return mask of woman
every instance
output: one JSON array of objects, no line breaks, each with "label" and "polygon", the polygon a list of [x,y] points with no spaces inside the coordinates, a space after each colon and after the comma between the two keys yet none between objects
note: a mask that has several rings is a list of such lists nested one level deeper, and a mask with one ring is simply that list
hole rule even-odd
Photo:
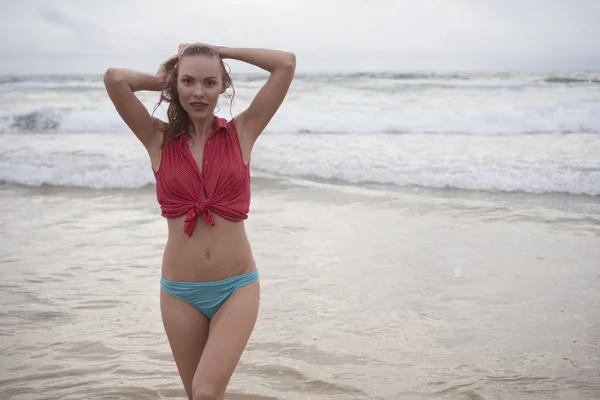
[{"label": "woman", "polygon": [[[244,226],[250,204],[250,185],[249,164],[254,143],[279,108],[287,93],[295,72],[295,54],[274,50],[219,47],[196,43],[179,46],[178,54],[163,62],[156,76],[124,69],[109,68],[104,75],[106,90],[118,113],[147,150],[156,179],[157,198],[168,224],[168,238],[163,255],[160,301],[163,324],[185,391],[190,399],[224,399],[226,388],[254,328],[259,306],[259,287],[258,272]],[[252,64],[269,72],[270,76],[246,110],[229,121],[213,115],[218,99],[231,85],[231,79],[224,66],[223,59],[234,59]],[[141,90],[161,91],[160,101],[168,102],[168,122],[161,121],[151,115],[134,93]]]}]

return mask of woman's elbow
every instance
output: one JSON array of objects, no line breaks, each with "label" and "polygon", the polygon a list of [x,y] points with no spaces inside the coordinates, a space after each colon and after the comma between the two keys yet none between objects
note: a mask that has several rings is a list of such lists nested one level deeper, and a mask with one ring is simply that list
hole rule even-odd
[{"label": "woman's elbow", "polygon": [[295,53],[289,52],[288,51],[287,56],[286,67],[291,69],[295,69],[296,65],[296,57]]},{"label": "woman's elbow", "polygon": [[105,85],[108,85],[116,83],[122,80],[122,76],[117,68],[108,68],[105,72],[103,77],[103,81]]},{"label": "woman's elbow", "polygon": [[296,66],[296,55],[293,53],[289,52],[285,52],[279,60],[277,68],[278,70],[283,71],[294,73]]}]

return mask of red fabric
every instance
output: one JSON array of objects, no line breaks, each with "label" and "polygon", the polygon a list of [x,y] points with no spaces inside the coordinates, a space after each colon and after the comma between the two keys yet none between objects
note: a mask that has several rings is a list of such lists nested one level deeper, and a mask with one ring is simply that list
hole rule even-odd
[{"label": "red fabric", "polygon": [[[190,237],[196,226],[198,217],[202,216],[208,225],[214,225],[213,212],[228,220],[236,222],[247,218],[250,204],[250,168],[244,164],[243,157],[234,120],[229,121],[215,116],[214,127],[205,144],[201,169],[197,166],[188,144],[189,135],[184,131],[173,136],[173,140],[163,145],[159,170],[155,174],[157,199],[161,209],[161,216],[168,218],[178,217],[185,214],[184,231]],[[191,142],[192,146],[198,145]]]}]

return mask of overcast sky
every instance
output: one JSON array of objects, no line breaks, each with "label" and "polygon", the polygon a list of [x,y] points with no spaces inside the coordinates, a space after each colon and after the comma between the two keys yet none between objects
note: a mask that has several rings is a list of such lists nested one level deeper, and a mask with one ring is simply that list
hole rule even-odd
[{"label": "overcast sky", "polygon": [[[101,73],[109,66],[120,66],[154,72],[162,60],[175,52],[179,43],[194,41],[238,47],[268,47],[292,51],[297,54],[299,71],[365,70],[538,69],[600,69],[600,0],[215,0],[211,1],[189,0],[50,0],[0,0],[0,73]],[[236,71],[253,71],[257,69],[229,62]]]}]

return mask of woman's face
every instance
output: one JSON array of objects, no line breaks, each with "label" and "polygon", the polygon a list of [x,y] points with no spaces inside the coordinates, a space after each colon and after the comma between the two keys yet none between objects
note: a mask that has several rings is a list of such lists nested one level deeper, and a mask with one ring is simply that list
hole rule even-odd
[{"label": "woman's face", "polygon": [[179,63],[177,84],[177,88],[180,103],[191,118],[199,118],[212,116],[217,105],[220,94],[224,92],[223,75],[221,64],[218,58],[205,55],[192,55],[183,57]]}]

